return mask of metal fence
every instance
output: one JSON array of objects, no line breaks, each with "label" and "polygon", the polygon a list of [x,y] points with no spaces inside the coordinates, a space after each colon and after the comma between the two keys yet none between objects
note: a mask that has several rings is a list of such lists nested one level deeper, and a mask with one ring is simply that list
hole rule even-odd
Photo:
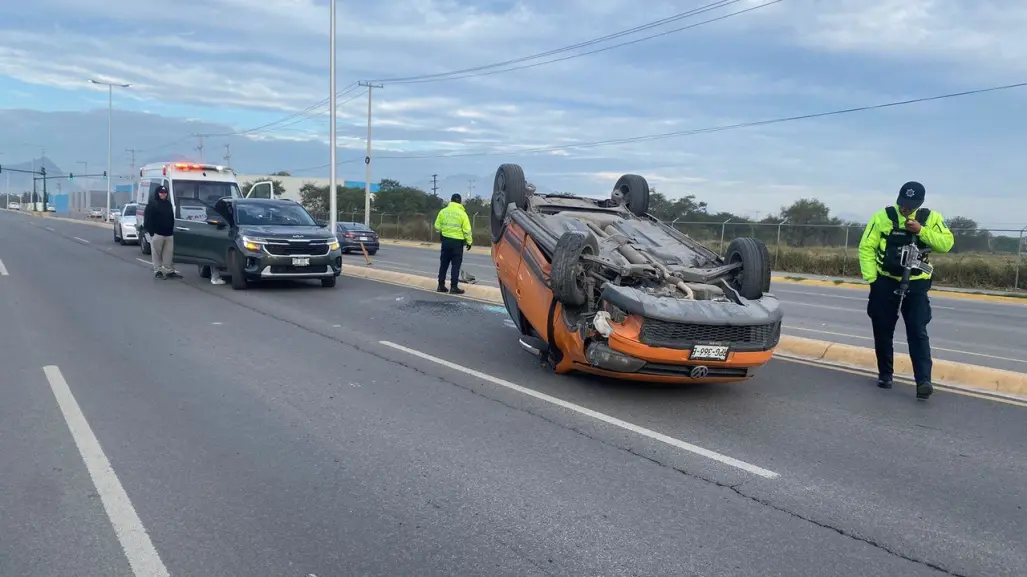
[{"label": "metal fence", "polygon": [[[732,239],[739,237],[755,237],[764,241],[770,250],[774,268],[776,272],[837,277],[859,277],[858,245],[864,230],[864,225],[797,225],[786,222],[774,223],[673,221],[667,223],[722,254]],[[1027,227],[1017,229],[998,229],[952,230],[955,236],[955,246],[949,254],[931,256],[936,269],[934,277],[936,284],[976,289],[1021,290],[1027,283],[1027,270],[1022,263],[1027,252]],[[427,241],[439,241],[433,226],[435,214],[401,214],[372,212],[370,225],[382,238]],[[487,213],[470,214],[476,245],[481,246],[490,244],[489,217]],[[338,214],[338,221],[363,222],[363,211]],[[314,215],[327,220],[327,213]]]}]

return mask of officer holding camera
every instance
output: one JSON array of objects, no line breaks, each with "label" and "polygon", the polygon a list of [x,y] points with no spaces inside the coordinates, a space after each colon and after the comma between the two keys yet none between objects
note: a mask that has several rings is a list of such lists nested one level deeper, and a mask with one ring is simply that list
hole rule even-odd
[{"label": "officer holding camera", "polygon": [[[867,313],[872,323],[878,368],[878,387],[888,389],[893,385],[893,337],[899,314],[903,318],[916,386],[916,397],[925,401],[933,392],[931,380],[932,361],[927,326],[931,319],[931,310],[928,292],[931,287],[933,271],[913,267],[909,272],[908,288],[903,291],[903,274],[908,263],[903,261],[904,248],[914,243],[917,249],[946,254],[954,245],[954,236],[945,224],[941,213],[922,207],[927,190],[920,182],[910,181],[901,186],[896,203],[875,213],[868,222],[859,244],[859,258],[862,278],[870,284]],[[922,262],[929,265],[926,254]]]}]

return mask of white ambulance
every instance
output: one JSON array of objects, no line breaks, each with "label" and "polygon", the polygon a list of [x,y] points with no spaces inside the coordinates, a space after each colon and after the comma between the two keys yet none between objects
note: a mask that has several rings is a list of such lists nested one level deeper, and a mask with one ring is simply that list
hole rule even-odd
[{"label": "white ambulance", "polygon": [[175,210],[176,230],[188,226],[187,221],[206,221],[208,217],[216,215],[213,208],[218,199],[227,197],[238,198],[277,198],[272,181],[255,182],[245,194],[241,193],[235,172],[230,168],[219,165],[170,161],[145,164],[140,169],[135,201],[138,205],[137,227],[141,251],[145,255],[152,253],[148,235],[141,232],[146,205],[153,200],[158,187],[164,185],[169,191],[169,197]]}]

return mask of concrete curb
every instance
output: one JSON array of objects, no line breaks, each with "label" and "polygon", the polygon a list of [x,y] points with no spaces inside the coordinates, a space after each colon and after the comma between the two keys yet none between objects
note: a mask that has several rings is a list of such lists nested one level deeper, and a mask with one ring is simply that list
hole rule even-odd
[{"label": "concrete curb", "polygon": [[[1021,397],[1027,397],[1027,374],[981,366],[936,359],[933,368],[934,381],[938,384],[951,386],[967,390]],[[806,361],[854,369],[877,374],[876,358],[873,349],[786,335],[782,335],[781,340],[776,352],[782,355]],[[351,276],[421,290],[434,291],[438,283],[435,279],[417,275],[382,270],[367,266],[343,265],[343,276]],[[499,288],[473,285],[462,285],[466,292],[463,297],[492,304],[503,304]],[[908,356],[895,354],[895,372],[897,377],[912,379],[912,367]]]},{"label": "concrete curb", "polygon": [[[997,295],[978,293],[965,292],[958,290],[948,290],[944,287],[934,287],[931,291],[947,298],[953,298],[1010,304],[1027,305],[1027,297]],[[864,282],[839,281],[815,279],[798,279],[794,277],[790,277],[786,274],[773,274],[772,279],[775,283],[836,288],[851,288],[869,290],[869,284]],[[439,242],[380,239],[381,244],[414,248],[438,250]]]}]

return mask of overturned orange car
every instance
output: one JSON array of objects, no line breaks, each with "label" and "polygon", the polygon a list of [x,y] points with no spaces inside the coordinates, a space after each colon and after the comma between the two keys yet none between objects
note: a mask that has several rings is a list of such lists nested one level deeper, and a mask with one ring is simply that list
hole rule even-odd
[{"label": "overturned orange car", "polygon": [[770,293],[770,255],[764,243],[754,238],[735,238],[722,256],[649,214],[650,188],[642,176],[627,174],[618,179],[608,200],[564,194],[542,194],[526,181],[522,167],[503,163],[496,172],[491,203],[492,254],[505,307],[520,333],[520,346],[540,357],[544,365],[561,374],[577,371],[622,379],[660,383],[734,382],[746,380],[770,360],[779,341],[783,314],[778,300]]}]

